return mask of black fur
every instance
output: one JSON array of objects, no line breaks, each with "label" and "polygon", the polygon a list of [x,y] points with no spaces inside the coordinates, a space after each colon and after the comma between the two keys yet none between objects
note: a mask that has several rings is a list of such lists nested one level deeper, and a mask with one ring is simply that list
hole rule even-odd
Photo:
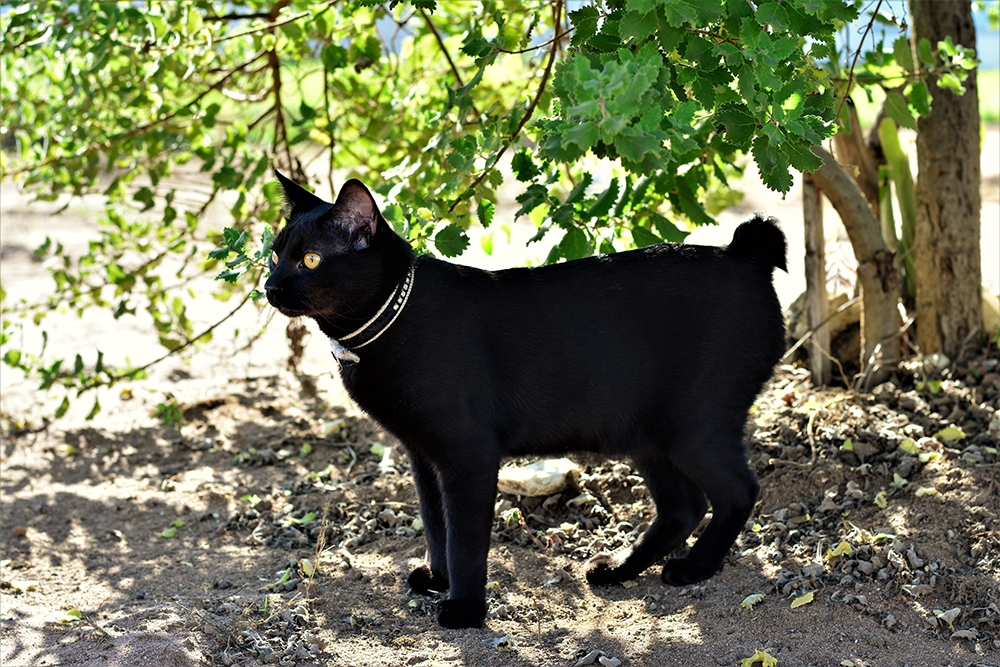
[{"label": "black fur", "polygon": [[[631,459],[644,476],[658,516],[634,547],[614,555],[597,555],[588,563],[587,580],[594,586],[628,581],[684,543],[712,504],[713,518],[686,555],[665,562],[662,580],[676,587],[714,575],[750,514],[760,488],[747,463],[741,435],[749,408],[784,350],[784,322],[772,282],[772,269],[785,267],[785,238],[773,221],[758,216],[740,226],[728,248],[668,244],[548,266],[489,272],[419,255],[385,223],[367,189],[358,181],[347,182],[332,207],[280,176],[289,205],[288,223],[272,244],[279,259],[265,287],[270,303],[289,316],[312,316],[326,335],[341,338],[370,319],[416,262],[414,288],[399,318],[376,341],[356,351],[361,361],[341,367],[343,383],[356,403],[398,439],[408,452],[420,500],[431,563],[411,573],[408,584],[417,592],[450,590],[437,619],[448,628],[473,627],[485,621],[488,553],[499,466],[505,457],[584,451]],[[310,251],[323,256],[319,266],[307,270],[301,260]]]}]

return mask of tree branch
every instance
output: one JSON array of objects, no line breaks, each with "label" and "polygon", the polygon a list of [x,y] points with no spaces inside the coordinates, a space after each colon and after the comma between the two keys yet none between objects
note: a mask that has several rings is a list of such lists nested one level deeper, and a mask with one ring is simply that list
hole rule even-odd
[{"label": "tree branch", "polygon": [[843,98],[841,100],[837,110],[836,117],[839,118],[841,110],[847,98],[850,94],[851,86],[853,82],[853,74],[857,60],[860,55],[864,41],[870,32],[877,16],[883,0],[879,0],[872,14],[872,18],[866,28],[863,34],[857,50],[854,55],[849,74]]},{"label": "tree branch", "polygon": [[[812,173],[813,179],[835,207],[847,231],[858,265],[858,277],[861,283],[863,300],[862,319],[862,355],[861,362],[867,385],[883,381],[900,357],[899,341],[896,335],[899,317],[897,310],[900,294],[900,276],[894,261],[894,254],[882,237],[881,225],[857,183],[835,160],[831,154],[821,147],[815,146],[811,151],[824,161],[823,166]],[[867,373],[873,367],[878,368],[875,372]]]},{"label": "tree branch", "polygon": [[268,19],[272,16],[270,12],[260,12],[244,14],[240,14],[234,12],[229,14],[216,16],[207,16],[203,18],[204,21],[209,22],[230,21],[261,18],[262,19]]},{"label": "tree branch", "polygon": [[[476,178],[466,191],[474,190],[485,178],[496,165],[510,146],[514,144],[520,132],[530,119],[538,105],[547,85],[558,48],[559,42],[552,42],[549,54],[537,92],[517,127],[512,133],[509,140],[500,150],[492,160]],[[448,208],[451,213],[457,205],[463,198],[459,196]],[[556,18],[561,12],[562,4],[561,0],[557,0],[556,7]]]},{"label": "tree branch", "polygon": [[108,385],[109,386],[120,380],[131,378],[157,364],[171,356],[175,355],[194,344],[203,337],[211,333],[218,327],[234,315],[237,311],[241,309],[251,297],[253,293],[251,290],[238,305],[221,319],[213,324],[196,336],[189,339],[183,344],[141,367],[133,369],[114,378]]},{"label": "tree branch", "polygon": [[422,8],[418,10],[421,16],[433,35],[438,44],[440,49],[447,61],[459,87],[463,87],[464,85],[462,78],[438,30],[424,10]]},{"label": "tree branch", "polygon": [[[240,32],[229,35],[213,40],[213,44],[241,37],[259,32],[270,31],[279,26],[290,23],[310,15],[310,12],[306,11],[289,17],[280,21],[274,20],[270,23]],[[276,6],[278,11],[289,3],[283,3],[279,2]],[[274,10],[272,10],[272,15],[274,14]]]},{"label": "tree branch", "polygon": [[508,50],[494,45],[494,49],[499,52],[509,54],[522,54],[541,49],[554,43],[560,42],[576,28],[571,27],[544,43],[523,49],[517,50]]},{"label": "tree branch", "polygon": [[199,102],[214,90],[220,89],[225,83],[232,76],[255,62],[267,53],[262,50],[246,61],[230,70],[218,80],[185,104],[166,115],[118,135],[113,136],[102,143],[93,146],[73,155],[54,157],[39,163],[6,172],[4,175],[17,175],[37,168],[80,158],[93,153],[107,151],[115,144],[145,132],[165,123]]}]

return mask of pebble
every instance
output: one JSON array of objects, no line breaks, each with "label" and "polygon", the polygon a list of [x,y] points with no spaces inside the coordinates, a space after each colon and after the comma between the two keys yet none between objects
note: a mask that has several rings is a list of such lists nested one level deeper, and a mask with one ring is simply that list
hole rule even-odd
[{"label": "pebble", "polygon": [[593,664],[597,661],[598,658],[604,656],[604,652],[598,649],[595,649],[582,657],[575,663],[573,667],[582,667]]},{"label": "pebble", "polygon": [[512,466],[501,469],[498,478],[498,489],[506,494],[534,497],[548,496],[561,492],[571,485],[574,479],[579,479],[580,471],[576,464],[565,458],[558,459],[546,459],[524,466]]}]

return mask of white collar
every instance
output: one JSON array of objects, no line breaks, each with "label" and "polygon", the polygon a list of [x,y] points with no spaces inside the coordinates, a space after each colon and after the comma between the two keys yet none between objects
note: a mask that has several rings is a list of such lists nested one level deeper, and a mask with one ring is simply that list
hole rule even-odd
[{"label": "white collar", "polygon": [[413,287],[415,271],[415,265],[411,264],[407,273],[387,300],[373,317],[358,329],[351,333],[339,338],[329,337],[333,356],[342,364],[351,364],[360,362],[360,358],[354,351],[371,343],[383,334],[393,323],[402,311],[407,302]]}]

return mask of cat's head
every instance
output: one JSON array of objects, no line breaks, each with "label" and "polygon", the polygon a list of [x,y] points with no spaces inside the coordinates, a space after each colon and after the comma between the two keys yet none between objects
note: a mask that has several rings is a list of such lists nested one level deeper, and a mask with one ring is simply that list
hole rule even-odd
[{"label": "cat's head", "polygon": [[327,319],[352,318],[379,289],[385,265],[383,250],[386,236],[396,236],[381,215],[370,192],[360,181],[352,179],[343,185],[335,202],[327,202],[274,171],[284,190],[286,225],[274,239],[270,259],[270,275],[264,287],[270,304],[288,317],[319,316]]}]

